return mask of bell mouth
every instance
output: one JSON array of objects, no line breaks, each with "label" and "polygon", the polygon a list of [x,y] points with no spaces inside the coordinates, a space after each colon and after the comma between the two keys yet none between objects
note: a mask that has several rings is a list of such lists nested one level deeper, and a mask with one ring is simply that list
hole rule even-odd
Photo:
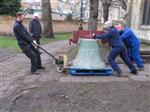
[{"label": "bell mouth", "polygon": [[83,38],[78,39],[81,41],[83,40],[84,41],[98,41],[95,39],[88,38],[88,39]]}]

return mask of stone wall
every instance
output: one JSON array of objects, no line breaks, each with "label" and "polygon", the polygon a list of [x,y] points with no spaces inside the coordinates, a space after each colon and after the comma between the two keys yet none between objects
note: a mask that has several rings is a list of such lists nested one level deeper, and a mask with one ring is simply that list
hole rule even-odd
[{"label": "stone wall", "polygon": [[140,39],[142,39],[150,41],[150,26],[149,25],[147,26],[143,26],[142,24],[143,10],[144,4],[144,0],[133,0],[132,9],[131,25],[132,30],[133,29]]},{"label": "stone wall", "polygon": [[[78,30],[79,24],[79,22],[70,22],[58,20],[54,20],[53,23],[53,27],[54,33],[61,33],[72,32]],[[13,35],[13,29],[12,31],[14,20],[15,18],[7,16],[0,16],[0,35]],[[27,29],[28,29],[28,25],[30,20],[29,19],[25,19],[24,24]],[[86,29],[84,30],[88,29],[88,23],[83,23],[83,29]],[[98,30],[102,30],[102,24],[98,24]]]}]

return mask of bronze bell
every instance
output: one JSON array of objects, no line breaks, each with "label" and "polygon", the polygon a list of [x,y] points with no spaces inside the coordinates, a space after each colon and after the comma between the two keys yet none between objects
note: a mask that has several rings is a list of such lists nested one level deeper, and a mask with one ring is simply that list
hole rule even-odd
[{"label": "bronze bell", "polygon": [[71,67],[72,68],[87,69],[94,70],[98,69],[102,69],[106,67],[105,63],[102,58],[101,53],[100,46],[98,41],[94,39],[80,39],[79,45],[79,49],[76,57],[73,61],[73,63]]}]

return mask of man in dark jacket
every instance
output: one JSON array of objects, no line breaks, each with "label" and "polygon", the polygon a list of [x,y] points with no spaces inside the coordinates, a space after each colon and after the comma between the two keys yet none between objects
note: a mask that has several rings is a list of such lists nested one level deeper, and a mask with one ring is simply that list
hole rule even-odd
[{"label": "man in dark jacket", "polygon": [[106,38],[110,40],[108,41],[110,46],[111,46],[111,50],[108,57],[108,60],[112,67],[114,71],[114,74],[118,76],[122,75],[121,74],[121,70],[118,65],[115,61],[116,57],[119,55],[128,67],[130,69],[130,73],[137,74],[137,72],[131,61],[128,56],[125,45],[124,44],[120,38],[119,32],[118,32],[116,28],[113,27],[111,22],[110,21],[106,21],[108,22],[105,22],[104,26],[107,30],[104,34],[95,36],[93,36],[97,39],[106,39]]},{"label": "man in dark jacket", "polygon": [[117,28],[120,32],[120,36],[121,34],[120,38],[122,39],[126,46],[128,50],[128,52],[130,59],[136,63],[138,67],[138,70],[142,70],[144,69],[144,65],[141,57],[140,54],[139,50],[140,46],[140,41],[137,37],[132,30],[123,24],[121,24],[117,26]]},{"label": "man in dark jacket", "polygon": [[13,28],[14,33],[17,40],[18,44],[22,51],[26,56],[30,58],[31,62],[31,73],[34,74],[39,74],[41,73],[38,71],[36,70],[40,69],[44,69],[46,68],[42,67],[41,62],[40,54],[38,50],[34,47],[37,45],[35,40],[31,37],[25,28],[22,23],[23,23],[24,17],[23,13],[20,12],[16,14],[16,18]]},{"label": "man in dark jacket", "polygon": [[30,35],[38,42],[36,43],[40,45],[40,41],[42,30],[40,22],[38,18],[38,14],[36,13],[34,13],[34,17],[33,18],[29,23],[29,29]]}]

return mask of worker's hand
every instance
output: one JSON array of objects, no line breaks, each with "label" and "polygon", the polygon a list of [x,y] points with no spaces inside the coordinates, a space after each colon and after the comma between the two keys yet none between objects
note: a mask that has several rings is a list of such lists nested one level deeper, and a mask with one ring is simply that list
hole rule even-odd
[{"label": "worker's hand", "polygon": [[33,45],[36,49],[38,45],[36,41],[36,40],[33,40]]},{"label": "worker's hand", "polygon": [[96,40],[96,34],[93,33],[92,35],[94,40],[95,38]]},{"label": "worker's hand", "polygon": [[38,45],[36,41],[37,40],[33,40],[33,44]]}]

